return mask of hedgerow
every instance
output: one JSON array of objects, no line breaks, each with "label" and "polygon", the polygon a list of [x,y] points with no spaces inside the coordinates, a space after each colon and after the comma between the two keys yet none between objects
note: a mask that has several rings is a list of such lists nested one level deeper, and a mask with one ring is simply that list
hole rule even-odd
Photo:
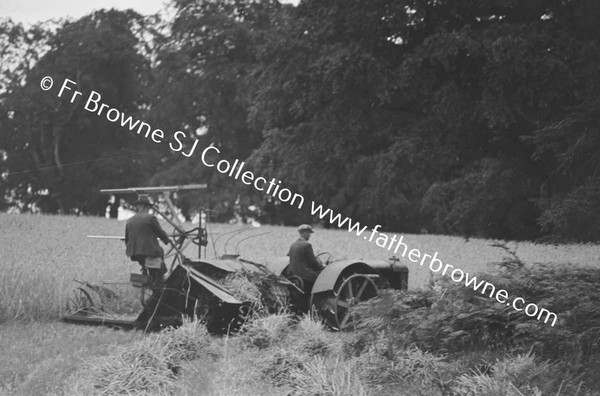
[{"label": "hedgerow", "polygon": [[[390,357],[413,346],[427,352],[453,359],[465,358],[469,351],[482,351],[479,355],[498,356],[504,354],[532,353],[539,361],[552,361],[562,365],[559,375],[549,375],[544,380],[544,387],[556,392],[561,387],[576,386],[583,380],[588,387],[595,387],[599,385],[595,374],[600,367],[600,296],[600,269],[587,268],[567,265],[526,265],[517,260],[505,260],[493,274],[477,274],[478,278],[486,279],[497,287],[508,290],[511,296],[518,296],[556,313],[559,319],[554,326],[526,315],[462,285],[440,278],[431,289],[418,291],[382,291],[378,298],[367,301],[356,309],[360,319],[355,344],[364,346],[368,344],[367,340],[381,334],[388,342],[383,355]],[[470,362],[477,367],[477,358]]]}]

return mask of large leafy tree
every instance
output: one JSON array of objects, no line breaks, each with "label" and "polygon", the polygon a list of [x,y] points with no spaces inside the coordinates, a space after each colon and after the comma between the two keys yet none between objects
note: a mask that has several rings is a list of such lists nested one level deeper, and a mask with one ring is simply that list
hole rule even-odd
[{"label": "large leafy tree", "polygon": [[[396,70],[404,52],[394,38],[396,17],[404,12],[402,4],[390,1],[361,2],[355,1],[314,2],[308,1],[288,12],[269,38],[261,53],[262,70],[253,107],[252,120],[264,133],[265,142],[253,156],[254,163],[289,183],[295,184],[304,195],[365,221],[380,222],[387,218],[386,225],[397,227],[399,219],[415,218],[411,215],[405,216],[398,209],[414,206],[414,193],[408,183],[396,183],[390,190],[386,179],[402,170],[387,167],[392,163],[380,161],[381,154],[390,160],[388,151],[392,146],[402,157],[403,165],[418,162],[425,137],[406,129],[406,125],[416,121],[410,111],[414,104],[399,95]],[[421,167],[408,177],[418,179],[417,172],[424,176],[427,168]]]},{"label": "large leafy tree", "polygon": [[[260,55],[264,70],[254,102],[253,120],[264,132],[265,143],[252,155],[256,164],[292,181],[306,194],[361,220],[375,222],[396,230],[415,231],[424,226],[438,232],[510,238],[530,238],[538,236],[540,223],[548,231],[560,233],[579,200],[586,201],[586,212],[597,207],[595,174],[588,169],[599,162],[591,154],[597,145],[593,126],[597,119],[595,94],[599,84],[597,26],[591,22],[599,9],[592,1],[445,1],[419,0],[366,2],[355,0],[322,2],[307,0],[281,20]],[[588,239],[598,232],[577,235]],[[570,173],[566,183],[558,174]]]},{"label": "large leafy tree", "polygon": [[256,72],[258,48],[264,40],[263,36],[270,30],[280,7],[277,1],[222,0],[206,1],[175,0],[175,14],[164,29],[168,32],[160,42],[157,58],[155,93],[157,97],[155,104],[155,116],[189,133],[190,137],[204,136],[209,141],[224,149],[232,157],[246,157],[260,142],[261,135],[246,122],[250,102],[252,75]]},{"label": "large leafy tree", "polygon": [[[141,139],[126,131],[119,125],[84,109],[85,100],[92,90],[101,94],[103,103],[135,117],[147,101],[146,95],[149,67],[147,59],[141,52],[140,30],[144,29],[144,18],[131,11],[123,12],[112,10],[96,12],[73,22],[66,22],[47,39],[48,51],[25,73],[12,73],[8,89],[2,93],[0,124],[3,136],[2,143],[7,155],[8,176],[2,179],[3,190],[19,199],[39,200],[41,195],[56,208],[65,211],[76,208],[93,213],[100,213],[105,208],[97,189],[114,186],[114,183],[132,184],[152,171],[150,159],[155,155],[143,155],[144,151],[153,151],[153,147],[145,148]],[[71,88],[84,93],[71,104],[72,90],[58,98],[59,89],[66,78],[75,82]],[[52,90],[45,92],[40,89],[40,81],[45,76],[51,76],[55,82]],[[36,30],[20,32],[27,39]],[[21,58],[24,63],[30,60]]]},{"label": "large leafy tree", "polygon": [[[592,33],[598,28],[586,22],[591,12],[598,16],[598,8],[586,1],[559,2],[541,1],[524,5],[507,3],[501,8],[492,2],[485,15],[479,14],[476,20],[462,26],[460,31],[442,32],[430,36],[422,45],[412,75],[413,81],[424,75],[439,86],[430,94],[445,101],[435,103],[446,123],[460,127],[451,133],[462,141],[464,165],[450,180],[440,181],[429,188],[423,207],[435,216],[434,225],[446,232],[509,238],[530,238],[539,236],[539,225],[556,236],[589,240],[600,238],[600,233],[592,231],[595,217],[571,211],[574,202],[578,201],[583,211],[589,212],[600,203],[592,198],[593,183],[589,177],[592,173],[580,165],[592,166],[599,159],[589,155],[597,134],[580,126],[597,118],[598,63],[598,36]],[[447,93],[466,99],[462,109],[456,107]],[[451,59],[438,57],[443,48],[451,48],[454,55]],[[584,148],[576,153],[572,150],[574,141],[585,140]],[[466,115],[470,116],[472,122],[448,123]],[[562,177],[567,168],[573,177]],[[575,223],[579,232],[572,232]],[[589,185],[582,189],[582,183]]]},{"label": "large leafy tree", "polygon": [[[16,90],[23,84],[26,79],[27,74],[35,64],[48,50],[47,42],[52,35],[52,26],[47,23],[39,23],[29,29],[25,29],[22,24],[16,23],[9,19],[0,20],[0,59],[3,59],[0,63],[0,105]],[[5,128],[1,128],[0,133],[0,181],[3,187],[2,191],[6,197],[0,203],[0,207],[4,207],[8,198],[12,200],[14,196],[23,194],[23,189],[14,189],[10,191],[6,187],[6,183],[8,168],[8,155],[7,150],[14,135]],[[0,107],[0,119],[14,118],[14,111]]]},{"label": "large leafy tree", "polygon": [[[162,36],[157,42],[157,52],[153,88],[154,97],[151,117],[162,125],[169,125],[173,131],[179,130],[185,132],[187,145],[181,152],[189,153],[195,138],[199,140],[197,147],[204,147],[213,144],[221,149],[222,157],[232,160],[236,158],[245,159],[261,142],[261,133],[247,122],[256,73],[259,66],[257,55],[266,35],[277,21],[281,6],[277,1],[224,0],[204,1],[177,0],[173,2],[175,12],[172,19],[163,21]],[[169,156],[164,163],[163,169],[152,178],[151,184],[198,182],[208,183],[211,193],[209,199],[203,194],[198,197],[188,194],[192,198],[216,208],[225,198],[232,204],[237,194],[250,195],[257,192],[242,187],[230,178],[205,167],[200,160],[198,149],[193,157],[187,158],[177,154]]]}]

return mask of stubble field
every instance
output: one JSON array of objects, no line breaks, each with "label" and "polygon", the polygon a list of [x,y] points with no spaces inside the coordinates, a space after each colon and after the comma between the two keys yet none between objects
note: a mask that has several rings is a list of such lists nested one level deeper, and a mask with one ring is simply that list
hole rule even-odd
[{"label": "stubble field", "polygon": [[[139,266],[125,257],[123,241],[87,238],[86,235],[124,235],[124,222],[99,218],[56,216],[36,216],[0,214],[1,269],[0,274],[0,327],[3,353],[0,375],[0,394],[62,394],[67,377],[90,357],[107,353],[109,346],[130,343],[144,336],[138,332],[123,332],[57,323],[73,287],[72,279],[85,279],[94,283],[109,281],[127,283],[130,272],[139,272]],[[226,253],[238,253],[247,258],[259,262],[265,262],[269,257],[285,256],[289,246],[297,237],[295,229],[290,227],[264,226],[237,233],[243,226],[213,224],[210,230],[212,237],[206,257],[213,257]],[[441,260],[471,273],[488,270],[486,263],[501,261],[505,254],[504,250],[491,246],[496,241],[429,235],[404,235],[404,241],[408,246],[429,254],[436,252]],[[527,263],[556,262],[597,266],[600,261],[600,247],[593,245],[565,245],[557,246],[510,242],[506,245],[515,250],[520,259]],[[311,240],[316,252],[330,252],[336,259],[349,258],[388,259],[392,253],[345,231],[317,229]],[[403,260],[409,269],[409,289],[427,287],[430,277],[428,269]],[[192,258],[198,254],[193,247],[185,252]]]}]

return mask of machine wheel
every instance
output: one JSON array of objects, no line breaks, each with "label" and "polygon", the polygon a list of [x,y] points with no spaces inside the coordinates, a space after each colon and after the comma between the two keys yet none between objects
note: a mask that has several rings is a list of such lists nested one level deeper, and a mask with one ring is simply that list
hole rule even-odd
[{"label": "machine wheel", "polygon": [[73,292],[73,296],[67,301],[67,305],[66,310],[68,314],[90,314],[99,311],[94,302],[90,294],[84,289],[78,286]]},{"label": "machine wheel", "polygon": [[352,328],[354,324],[353,321],[351,307],[358,304],[360,302],[368,300],[378,295],[378,290],[375,282],[371,279],[373,275],[365,274],[354,274],[344,280],[334,293],[332,318],[335,326],[338,330],[344,330]]}]

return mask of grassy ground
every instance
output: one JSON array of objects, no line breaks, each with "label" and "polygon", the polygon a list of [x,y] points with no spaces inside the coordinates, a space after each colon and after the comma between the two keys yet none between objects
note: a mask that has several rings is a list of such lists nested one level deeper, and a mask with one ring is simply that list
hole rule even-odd
[{"label": "grassy ground", "polygon": [[113,352],[115,346],[130,344],[141,339],[144,334],[135,331],[125,332],[102,328],[76,326],[59,323],[6,323],[0,326],[0,349],[2,353],[0,369],[0,394],[5,395],[13,394],[25,396],[54,395],[62,395],[71,375],[86,365],[90,359]]},{"label": "grassy ground", "polygon": [[[542,361],[531,353],[503,354],[486,351],[474,351],[451,359],[441,354],[426,352],[415,347],[391,350],[386,339],[375,336],[357,343],[361,336],[356,333],[335,333],[328,331],[319,323],[305,317],[298,321],[292,321],[290,316],[278,314],[260,318],[249,325],[246,332],[236,336],[219,338],[209,336],[202,325],[191,321],[173,332],[148,336],[108,356],[94,359],[70,377],[71,382],[66,388],[65,394],[106,395],[123,394],[146,395],[244,396],[248,395],[327,396],[537,396],[545,395],[566,396],[595,396],[600,393],[585,388],[577,376],[566,372],[564,364]],[[174,366],[179,375],[172,375]]]},{"label": "grassy ground", "polygon": [[[37,394],[73,394],[72,382],[80,376],[86,361],[113,352],[116,345],[131,345],[144,337],[136,332],[124,333],[113,330],[57,323],[73,287],[72,279],[85,279],[92,282],[115,281],[127,284],[130,272],[139,272],[139,266],[125,258],[123,241],[90,239],[85,235],[124,235],[124,223],[109,219],[54,216],[32,216],[0,214],[0,269],[0,348],[3,352],[0,376],[0,394],[30,395]],[[222,344],[219,360],[200,359],[184,364],[182,383],[187,384],[182,393],[211,395],[240,394],[283,394],[281,389],[264,383],[253,362],[265,354],[254,350],[244,350],[236,341],[229,345]],[[211,257],[225,253],[239,253],[252,260],[263,262],[270,257],[284,256],[297,235],[294,228],[266,226],[236,235],[230,232],[243,228],[236,225],[214,225],[211,230],[213,237],[206,256]],[[439,259],[470,272],[486,270],[486,263],[501,260],[506,253],[490,244],[494,241],[430,235],[405,235],[404,242],[429,254],[437,251]],[[553,261],[597,266],[600,258],[600,247],[593,245],[568,245],[556,246],[509,242],[510,246],[523,261],[532,263]],[[391,253],[345,231],[318,229],[311,240],[316,252],[330,252],[335,258],[364,258],[387,259]],[[430,278],[428,270],[407,262],[409,269],[409,289],[424,287]],[[335,367],[335,360],[309,360],[306,367],[314,369],[326,365],[330,373],[344,383],[344,370],[351,366]],[[248,235],[264,233],[268,234],[244,240]],[[309,381],[301,371],[298,381]],[[191,247],[187,252],[193,258],[196,253]],[[193,393],[203,388],[206,393]],[[215,382],[215,377],[225,380]]]}]

